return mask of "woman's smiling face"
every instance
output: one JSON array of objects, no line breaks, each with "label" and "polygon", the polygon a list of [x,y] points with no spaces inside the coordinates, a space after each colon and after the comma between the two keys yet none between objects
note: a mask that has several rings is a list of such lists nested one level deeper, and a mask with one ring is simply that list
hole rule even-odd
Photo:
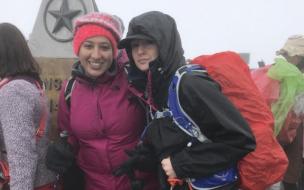
[{"label": "woman's smiling face", "polygon": [[86,76],[90,78],[95,79],[97,78],[106,72],[111,66],[113,62],[113,48],[110,42],[106,37],[100,36],[95,36],[97,37],[92,37],[85,40],[81,45],[79,53],[79,59],[81,64],[85,71]]}]

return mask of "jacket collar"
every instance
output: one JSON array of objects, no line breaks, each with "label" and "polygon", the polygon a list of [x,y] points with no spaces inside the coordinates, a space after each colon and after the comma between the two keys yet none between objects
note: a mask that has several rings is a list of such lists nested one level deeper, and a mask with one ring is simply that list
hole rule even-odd
[{"label": "jacket collar", "polygon": [[108,71],[103,74],[97,78],[95,79],[89,78],[89,77],[85,75],[85,71],[83,67],[81,66],[80,61],[77,61],[77,62],[73,64],[72,71],[72,76],[76,78],[77,80],[88,83],[93,85],[107,82],[113,80],[116,75],[118,71],[117,66],[115,61],[114,60]]}]

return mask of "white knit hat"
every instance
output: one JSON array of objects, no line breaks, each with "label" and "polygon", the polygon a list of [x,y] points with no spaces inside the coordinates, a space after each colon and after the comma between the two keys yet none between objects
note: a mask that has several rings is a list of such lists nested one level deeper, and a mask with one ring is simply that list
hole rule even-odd
[{"label": "white knit hat", "polygon": [[276,53],[282,55],[287,54],[287,55],[292,57],[293,56],[300,56],[304,57],[304,35],[294,35],[290,37],[289,37],[282,49],[281,49]]}]

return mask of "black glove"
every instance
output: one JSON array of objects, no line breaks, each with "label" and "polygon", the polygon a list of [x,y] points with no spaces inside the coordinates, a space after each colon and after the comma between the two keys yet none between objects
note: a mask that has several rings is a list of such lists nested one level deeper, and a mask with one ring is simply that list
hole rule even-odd
[{"label": "black glove", "polygon": [[130,158],[125,162],[117,169],[113,172],[113,175],[117,176],[121,176],[126,174],[129,177],[131,186],[131,190],[142,190],[144,186],[144,181],[136,179],[135,177],[134,170],[135,163],[137,162],[137,158]]},{"label": "black glove", "polygon": [[137,145],[134,150],[130,150],[126,151],[126,153],[129,157],[119,168],[114,171],[114,175],[119,176],[126,174],[129,175],[134,171],[132,170],[138,170],[146,172],[151,172],[156,170],[158,164],[158,160],[153,151],[152,147],[146,144],[140,143],[142,144]]},{"label": "black glove", "polygon": [[147,171],[151,171],[155,170],[158,162],[153,151],[150,146],[146,145],[142,144],[137,145],[134,150],[129,150],[125,151],[129,158],[118,168],[112,173],[116,176],[126,175],[129,177],[131,185],[131,189],[134,190],[142,190],[144,187],[144,182],[145,181],[136,179],[135,175],[134,174],[134,170]]},{"label": "black glove", "polygon": [[123,164],[118,167],[118,168],[114,170],[113,175],[118,176],[127,175],[131,178],[135,178],[134,176],[134,172],[136,163],[138,160],[138,158],[136,157],[130,157],[129,159],[124,162],[123,163]]},{"label": "black glove", "polygon": [[74,164],[62,175],[63,185],[63,189],[66,190],[85,190],[85,181],[84,172],[80,169],[76,163],[75,161]]},{"label": "black glove", "polygon": [[148,129],[147,127],[146,134],[144,140],[145,144],[151,144],[156,155],[159,159],[160,160],[169,156],[179,151],[184,148],[187,144],[188,142],[192,141],[191,137],[174,124],[172,118],[166,117],[165,118],[155,119],[150,123]]},{"label": "black glove", "polygon": [[71,145],[67,142],[67,138],[61,138],[55,142],[49,145],[46,156],[46,164],[47,168],[61,175],[67,171],[74,163],[75,165],[75,156],[72,150],[72,149]]}]

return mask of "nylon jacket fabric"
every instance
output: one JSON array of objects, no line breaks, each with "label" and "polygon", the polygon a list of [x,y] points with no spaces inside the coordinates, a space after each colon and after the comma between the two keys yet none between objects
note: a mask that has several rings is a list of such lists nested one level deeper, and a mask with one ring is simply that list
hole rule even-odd
[{"label": "nylon jacket fabric", "polygon": [[[77,162],[81,169],[85,172],[86,186],[86,190],[114,190],[118,189],[125,190],[130,190],[130,182],[127,176],[116,177],[112,173],[127,157],[125,150],[131,149],[137,144],[139,137],[144,125],[144,113],[142,108],[129,92],[127,79],[120,62],[117,66],[114,62],[110,71],[104,74],[96,80],[91,80],[85,77],[82,67],[77,63],[73,70],[73,74],[76,78],[76,82],[72,92],[70,110],[67,106],[64,97],[64,85],[60,94],[58,116],[58,125],[61,130],[67,130],[72,136],[72,141],[77,153]],[[156,189],[152,186],[147,185],[145,189]],[[144,178],[143,174],[138,178]]]},{"label": "nylon jacket fabric", "polygon": [[[181,88],[180,95],[181,103],[193,120],[198,123],[202,131],[214,143],[195,143],[190,147],[186,146],[189,141],[193,140],[186,134],[175,126],[171,118],[154,119],[150,123],[146,134],[144,143],[152,144],[156,153],[160,160],[168,156],[171,157],[172,164],[177,176],[181,178],[188,177],[199,177],[211,175],[220,170],[229,167],[234,164],[244,156],[255,148],[255,141],[247,123],[234,106],[221,93],[218,84],[209,78],[202,78],[186,74],[186,76],[182,79],[180,87]],[[151,82],[145,74],[136,69],[134,62],[131,55],[131,49],[127,46],[127,50],[130,61],[130,65],[128,74],[131,87],[137,91],[136,95],[145,94],[152,94],[153,104],[159,111],[167,108],[168,91],[168,87],[174,74],[179,67],[185,64],[185,60],[179,34],[176,27],[175,21],[168,15],[156,11],[152,11],[141,15],[131,20],[127,37],[136,34],[143,34],[153,39],[159,48],[159,56],[155,61],[151,62],[149,70],[152,76]],[[164,173],[161,177],[162,188],[167,189],[165,179]],[[149,84],[152,88],[152,93],[149,93]],[[140,98],[148,98],[144,96]],[[237,187],[227,189],[234,189]]]},{"label": "nylon jacket fabric", "polygon": [[271,185],[281,180],[288,164],[288,161],[281,147],[273,134],[274,120],[271,111],[267,105],[265,100],[262,96],[251,77],[248,66],[244,62],[239,55],[233,52],[222,52],[208,56],[200,56],[194,59],[192,63],[200,64],[206,68],[210,76],[221,85],[223,93],[238,109],[249,124],[252,131],[256,139],[256,149],[243,158],[239,163],[238,166],[241,182],[241,189],[246,190],[264,190]]},{"label": "nylon jacket fabric", "polygon": [[271,65],[268,65],[261,68],[256,69],[251,71],[251,76],[252,78],[259,90],[262,94],[263,97],[266,101],[268,106],[271,107],[272,104],[278,100],[280,92],[280,86],[279,81],[275,80],[272,79],[267,76],[267,73]]}]

